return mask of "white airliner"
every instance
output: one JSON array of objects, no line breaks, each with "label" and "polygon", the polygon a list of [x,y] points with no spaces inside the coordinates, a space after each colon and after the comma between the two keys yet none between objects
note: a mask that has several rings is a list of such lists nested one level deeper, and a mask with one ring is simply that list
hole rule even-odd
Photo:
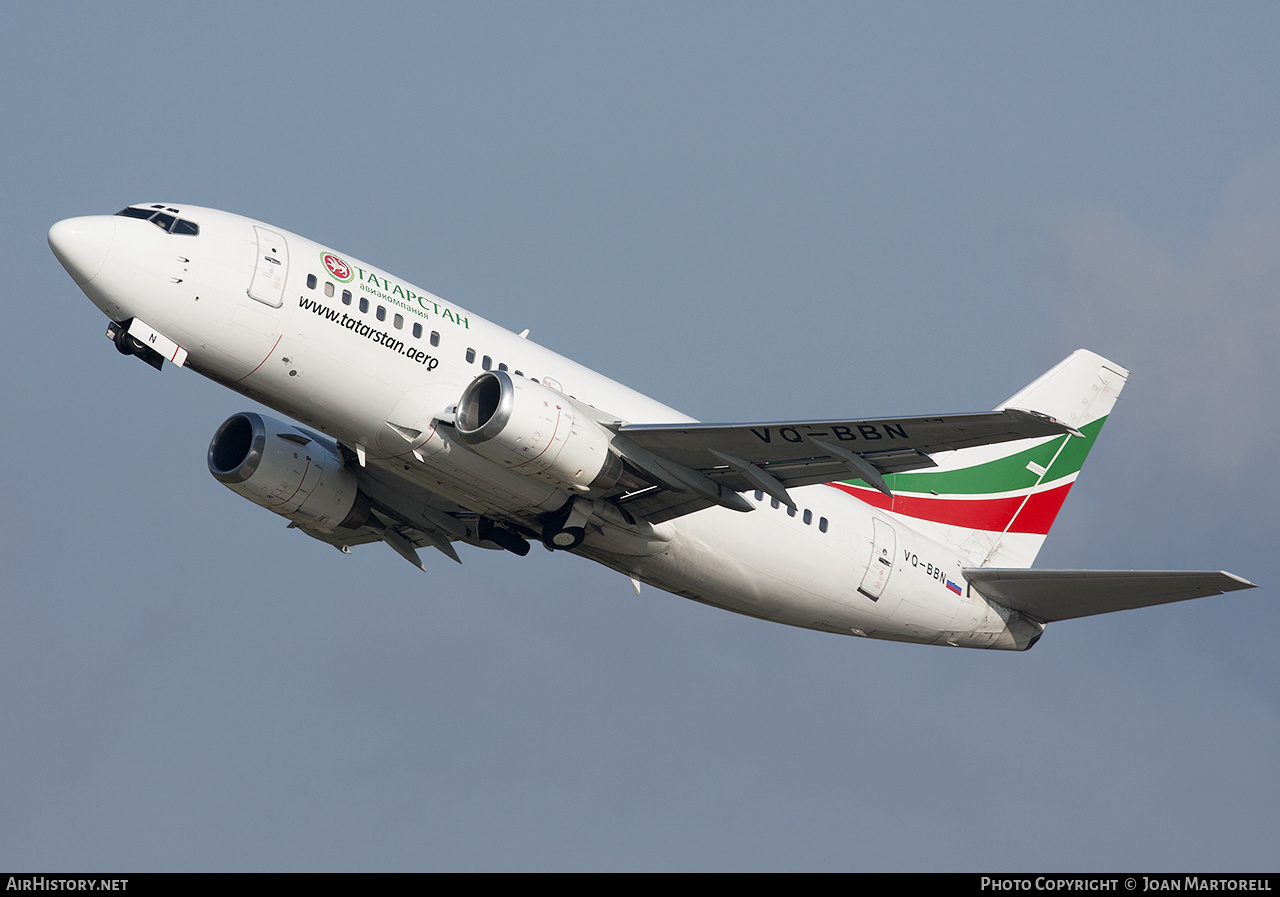
[{"label": "white airliner", "polygon": [[766,620],[847,635],[956,646],[1024,650],[1036,643],[1048,622],[1252,588],[1252,584],[1226,572],[1070,571],[1029,569],[1127,377],[1127,370],[1089,351],[1077,351],[990,413],[890,419],[703,424],[655,401],[371,265],[270,225],[212,209],[160,203],[131,206],[114,215],[63,219],[48,232],[52,250],[79,287],[112,320],[107,331],[119,351],[161,368],[165,361],[189,368],[298,421],[302,426],[246,411],[219,426],[207,452],[210,472],[233,491],[290,520],[289,526],[340,549],[380,540],[421,568],[417,549],[432,546],[456,561],[455,542],[526,555],[532,541],[580,555],[677,595]]}]

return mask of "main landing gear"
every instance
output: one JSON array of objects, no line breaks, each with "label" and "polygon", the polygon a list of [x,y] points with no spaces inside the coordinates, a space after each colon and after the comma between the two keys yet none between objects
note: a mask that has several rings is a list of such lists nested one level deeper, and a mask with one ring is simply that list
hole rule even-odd
[{"label": "main landing gear", "polygon": [[486,517],[480,517],[478,521],[478,536],[480,540],[511,552],[522,557],[528,555],[530,548],[529,542],[518,534],[498,524]]},{"label": "main landing gear", "polygon": [[543,516],[542,541],[547,548],[553,550],[573,550],[581,545],[586,535],[585,525],[590,516],[591,504],[572,497],[562,508],[555,512]]}]

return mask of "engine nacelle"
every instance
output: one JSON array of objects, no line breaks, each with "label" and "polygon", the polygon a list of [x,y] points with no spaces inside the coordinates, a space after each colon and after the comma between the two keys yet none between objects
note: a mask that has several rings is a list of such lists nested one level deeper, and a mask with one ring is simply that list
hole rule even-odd
[{"label": "engine nacelle", "polygon": [[209,446],[208,465],[211,473],[234,492],[270,510],[302,525],[327,532],[340,528],[354,529],[363,525],[370,517],[370,501],[359,488],[354,474],[344,466],[336,447],[288,424],[251,412],[243,412],[228,419],[219,427]]},{"label": "engine nacelle", "polygon": [[464,391],[456,409],[455,425],[459,438],[488,460],[525,475],[537,477],[580,493],[595,487],[606,488],[616,483],[622,471],[621,460],[609,450],[613,434],[578,407],[570,398],[546,386],[502,371],[488,371],[476,377]]}]

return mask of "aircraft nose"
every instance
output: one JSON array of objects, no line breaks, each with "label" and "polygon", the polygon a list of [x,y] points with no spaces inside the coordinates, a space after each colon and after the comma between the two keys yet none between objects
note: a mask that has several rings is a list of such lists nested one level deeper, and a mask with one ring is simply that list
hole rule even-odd
[{"label": "aircraft nose", "polygon": [[61,220],[49,229],[48,242],[58,260],[78,284],[82,286],[90,282],[101,269],[110,251],[115,231],[115,216],[90,216]]}]

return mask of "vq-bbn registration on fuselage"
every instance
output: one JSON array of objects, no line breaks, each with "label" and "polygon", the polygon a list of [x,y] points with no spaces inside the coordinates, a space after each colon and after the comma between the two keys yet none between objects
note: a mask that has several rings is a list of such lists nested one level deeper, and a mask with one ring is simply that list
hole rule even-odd
[{"label": "vq-bbn registration on fuselage", "polygon": [[219,426],[208,449],[209,469],[228,488],[289,520],[291,527],[340,549],[380,540],[419,567],[418,549],[433,547],[456,561],[455,542],[525,555],[532,540],[597,561],[641,582],[738,613],[826,632],[931,644],[1022,650],[1036,643],[1048,622],[1250,588],[1251,583],[1225,572],[1075,571],[1029,569],[1128,376],[1125,369],[1089,351],[1077,351],[990,413],[911,418],[703,424],[586,368],[360,260],[258,221],[211,209],[159,203],[131,206],[114,215],[63,219],[48,232],[53,252],[88,298],[111,319],[107,332],[119,350],[161,368],[165,361],[184,366],[291,417],[297,424],[246,411]]}]

